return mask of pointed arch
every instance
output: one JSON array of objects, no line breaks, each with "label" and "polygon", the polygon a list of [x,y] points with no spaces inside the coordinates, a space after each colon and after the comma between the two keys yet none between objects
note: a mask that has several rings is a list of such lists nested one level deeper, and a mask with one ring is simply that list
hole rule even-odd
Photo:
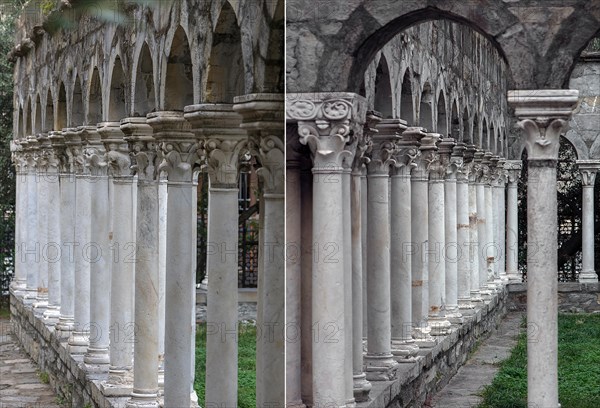
[{"label": "pointed arch", "polygon": [[42,132],[47,132],[53,130],[54,126],[54,107],[52,93],[50,88],[48,88],[45,101],[45,111],[43,128]]},{"label": "pointed arch", "polygon": [[383,119],[393,118],[393,113],[392,92],[390,80],[390,73],[387,61],[382,52],[379,63],[376,69],[374,99],[374,109],[382,114]]},{"label": "pointed arch", "polygon": [[448,120],[446,110],[446,100],[443,89],[439,93],[437,104],[437,133],[441,134],[445,137],[447,137],[449,133],[448,130]]},{"label": "pointed arch", "polygon": [[56,119],[55,123],[54,130],[61,130],[68,126],[67,121],[67,103],[66,92],[64,82],[61,81],[58,88],[59,89],[58,93],[56,113]]},{"label": "pointed arch", "polygon": [[457,141],[461,141],[461,134],[460,121],[458,111],[458,107],[457,100],[453,98],[452,104],[450,122],[450,137],[454,138]]},{"label": "pointed arch", "polygon": [[155,103],[156,99],[154,81],[154,66],[152,56],[148,45],[145,41],[141,48],[138,60],[135,76],[135,82],[133,104],[133,116],[144,116],[150,112],[155,111]]},{"label": "pointed arch", "polygon": [[25,136],[33,135],[32,130],[32,116],[31,101],[29,95],[26,102],[23,118],[23,128],[25,132]]},{"label": "pointed arch", "polygon": [[487,119],[484,115],[483,117],[481,129],[481,146],[483,150],[488,151],[490,150],[489,145],[489,132]]},{"label": "pointed arch", "polygon": [[469,114],[467,106],[464,107],[462,118],[462,134],[460,140],[461,141],[468,144],[473,144],[473,135],[471,131],[470,130]]},{"label": "pointed arch", "polygon": [[209,61],[204,98],[205,102],[216,103],[232,103],[235,96],[241,95],[245,92],[244,75],[241,41],[241,31],[234,11],[230,3],[226,1],[223,5],[213,34],[211,50]]},{"label": "pointed arch", "polygon": [[94,67],[92,73],[88,88],[88,113],[86,123],[90,125],[95,125],[103,121],[102,102],[102,84],[100,79],[100,75],[97,67]]},{"label": "pointed arch", "polygon": [[42,132],[43,131],[42,126],[42,113],[41,102],[39,93],[37,93],[36,96],[35,107],[35,111],[34,115],[35,119],[34,121],[33,130],[34,134],[37,134]]},{"label": "pointed arch", "polygon": [[407,68],[404,73],[401,87],[400,106],[400,118],[407,121],[408,126],[413,126],[415,122],[414,115],[414,103],[412,87],[412,74],[409,68]]},{"label": "pointed arch", "polygon": [[79,76],[77,74],[75,78],[73,92],[71,100],[72,107],[71,112],[71,127],[75,127],[80,126],[84,124],[85,116],[85,112],[83,100],[83,93]]},{"label": "pointed arch", "polygon": [[26,137],[27,136],[24,131],[24,117],[23,108],[24,107],[19,104],[18,105],[18,116],[17,125],[16,123],[17,128],[15,131],[18,136],[18,138],[22,139]]},{"label": "pointed arch", "polygon": [[187,36],[182,26],[178,26],[176,30],[172,41],[167,64],[166,76],[164,86],[165,97],[164,102],[164,110],[172,110],[183,111],[185,106],[193,104],[193,88],[193,66],[189,44]]},{"label": "pointed arch", "polygon": [[112,70],[110,86],[108,90],[109,91],[107,109],[107,121],[119,121],[127,116],[126,105],[126,84],[124,72],[120,57],[118,55],[115,59]]},{"label": "pointed arch", "polygon": [[284,47],[285,43],[285,8],[283,0],[278,0],[273,17],[270,23],[269,32],[269,39],[265,63],[264,87],[265,92],[269,92],[280,93],[284,92],[285,64],[284,65],[285,55]]},{"label": "pointed arch", "polygon": [[481,148],[482,147],[481,140],[481,129],[477,112],[475,112],[473,117],[472,128],[472,142],[477,148]]},{"label": "pointed arch", "polygon": [[424,128],[429,132],[433,131],[433,111],[432,106],[434,102],[434,96],[433,91],[429,82],[425,82],[421,93],[419,107],[419,126]]}]

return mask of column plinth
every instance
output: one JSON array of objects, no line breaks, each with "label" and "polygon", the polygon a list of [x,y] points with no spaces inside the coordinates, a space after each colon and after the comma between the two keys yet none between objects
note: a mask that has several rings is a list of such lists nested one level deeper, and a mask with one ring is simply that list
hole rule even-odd
[{"label": "column plinth", "polygon": [[125,135],[124,139],[128,144],[132,164],[131,168],[137,177],[136,224],[136,243],[134,283],[134,316],[133,385],[131,396],[126,405],[127,408],[158,408],[158,358],[159,294],[157,289],[159,285],[159,213],[158,190],[158,161],[155,140],[150,122],[160,122],[160,112],[148,114],[148,118],[127,118],[120,123],[120,129]]},{"label": "column plinth", "polygon": [[571,115],[578,101],[578,90],[520,90],[508,92],[508,103],[515,107],[515,115],[519,120],[518,124],[524,131],[523,139],[528,155],[528,169],[529,179],[537,182],[528,183],[527,192],[528,248],[537,247],[538,251],[527,251],[527,320],[529,325],[535,325],[536,330],[528,330],[528,342],[536,346],[527,348],[528,405],[551,408],[561,407],[558,400],[558,339],[557,246],[557,205],[556,172],[561,131]]}]

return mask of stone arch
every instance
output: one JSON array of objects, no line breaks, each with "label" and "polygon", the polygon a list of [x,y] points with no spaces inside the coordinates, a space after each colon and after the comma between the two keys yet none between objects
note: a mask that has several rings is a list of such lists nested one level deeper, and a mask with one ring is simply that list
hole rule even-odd
[{"label": "stone arch", "polygon": [[496,129],[495,125],[493,121],[490,121],[488,139],[489,146],[489,150],[493,153],[497,155],[501,153],[499,151],[497,148],[497,143]]},{"label": "stone arch", "polygon": [[390,72],[386,57],[382,53],[376,70],[374,98],[374,109],[382,114],[383,119],[393,118],[393,101],[390,77]]},{"label": "stone arch", "polygon": [[88,112],[86,124],[95,125],[103,121],[102,89],[102,83],[98,68],[94,66],[88,88]]},{"label": "stone arch", "polygon": [[481,145],[480,145],[483,150],[488,151],[490,150],[489,139],[489,132],[488,121],[487,116],[483,115],[481,126]]},{"label": "stone arch", "polygon": [[156,106],[156,101],[154,75],[154,66],[151,52],[147,42],[144,42],[140,50],[136,70],[134,71],[133,110],[133,116],[144,116],[148,113],[154,111]]},{"label": "stone arch", "polygon": [[184,107],[194,103],[193,84],[193,65],[189,43],[187,35],[182,26],[180,24],[175,31],[171,44],[169,56],[167,62],[165,81],[163,82],[162,89],[164,93],[164,110],[172,110],[183,111]]},{"label": "stone arch", "polygon": [[456,97],[452,102],[451,110],[450,123],[450,137],[454,138],[457,141],[462,141],[461,132],[460,120],[458,112],[458,103]]},{"label": "stone arch", "polygon": [[265,70],[263,87],[266,92],[280,93],[284,92],[285,74],[284,64],[285,58],[285,8],[283,0],[278,0],[273,17],[270,22],[269,31],[269,38],[267,51],[264,70]]},{"label": "stone arch", "polygon": [[127,116],[126,101],[126,79],[120,57],[116,56],[112,69],[110,85],[108,89],[109,94],[107,96],[107,121],[119,121]]},{"label": "stone arch", "polygon": [[446,100],[443,89],[440,90],[437,102],[437,130],[436,128],[437,133],[441,134],[445,137],[447,137],[449,132],[448,131],[448,121],[446,104]]},{"label": "stone arch", "polygon": [[465,143],[469,144],[473,144],[473,137],[472,132],[470,132],[469,124],[470,124],[469,118],[469,114],[467,106],[465,106],[463,111],[462,120],[462,135],[460,140]]},{"label": "stone arch", "polygon": [[43,132],[47,132],[53,130],[54,120],[54,107],[52,93],[49,87],[46,93],[44,119]]},{"label": "stone arch", "polygon": [[76,74],[75,78],[72,97],[71,102],[72,109],[71,110],[71,127],[74,127],[83,125],[85,118],[85,110],[83,100],[84,101],[80,78]]},{"label": "stone arch", "polygon": [[400,105],[400,118],[407,121],[408,125],[411,126],[415,124],[414,107],[414,99],[412,83],[412,74],[409,68],[406,68],[404,73],[402,82],[401,86]]},{"label": "stone arch", "polygon": [[27,136],[24,131],[24,121],[23,106],[19,103],[17,104],[18,114],[18,119],[16,123],[16,127],[15,132],[18,138],[23,138]]},{"label": "stone arch", "polygon": [[425,82],[422,89],[419,101],[419,126],[424,128],[431,133],[433,130],[433,111],[434,95],[433,91],[429,82]]},{"label": "stone arch", "polygon": [[[571,131],[567,131],[567,132],[561,135],[572,145],[575,150],[577,154],[577,160],[586,160],[590,158],[589,151],[587,146],[580,136],[575,132]],[[523,149],[526,147],[524,146],[521,148]]]},{"label": "stone arch", "polygon": [[23,116],[23,128],[26,136],[32,135],[32,116],[31,101],[29,96],[28,96],[26,101],[25,108]]},{"label": "stone arch", "polygon": [[479,117],[476,110],[473,116],[472,124],[471,126],[472,132],[471,141],[477,148],[481,148],[481,129],[479,121]]},{"label": "stone arch", "polygon": [[235,96],[241,95],[245,92],[244,71],[241,42],[241,32],[236,15],[230,3],[226,1],[223,5],[213,33],[204,97],[204,102],[215,103],[232,103]]},{"label": "stone arch", "polygon": [[65,87],[63,82],[61,81],[58,87],[58,91],[56,107],[56,116],[54,130],[61,130],[67,127],[67,100]]},{"label": "stone arch", "polygon": [[43,131],[42,124],[42,115],[41,102],[39,93],[36,94],[35,106],[33,130],[34,134],[37,134],[42,132]]}]

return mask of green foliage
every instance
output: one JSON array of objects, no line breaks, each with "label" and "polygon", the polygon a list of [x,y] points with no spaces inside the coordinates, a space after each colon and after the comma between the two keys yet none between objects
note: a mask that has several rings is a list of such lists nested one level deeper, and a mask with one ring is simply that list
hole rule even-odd
[{"label": "green foliage", "polygon": [[[600,347],[600,315],[582,315],[559,315],[558,362],[559,397],[562,408],[592,408],[600,406]],[[525,331],[519,337],[518,341],[509,358],[501,363],[501,368],[491,384],[485,388],[482,394],[484,400],[479,408],[527,408],[527,339]]]},{"label": "green foliage", "polygon": [[49,384],[50,381],[48,373],[43,371],[38,371],[38,373],[37,373],[40,380],[43,384]]},{"label": "green foliage", "polygon": [[[238,353],[238,408],[254,408],[256,405],[256,328],[251,325],[239,324]],[[194,388],[197,393],[200,405],[205,407],[205,400],[206,344],[206,324],[201,324],[197,326],[196,340],[196,370]]]}]

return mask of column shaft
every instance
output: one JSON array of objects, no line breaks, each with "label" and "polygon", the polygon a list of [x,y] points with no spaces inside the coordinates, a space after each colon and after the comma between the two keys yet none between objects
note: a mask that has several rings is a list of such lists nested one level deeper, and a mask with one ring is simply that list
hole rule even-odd
[{"label": "column shaft", "polygon": [[594,257],[595,253],[594,244],[595,235],[594,228],[595,221],[594,210],[594,187],[597,169],[600,168],[600,163],[596,162],[588,164],[584,161],[578,161],[581,172],[583,185],[582,198],[582,269],[579,275],[579,282],[586,283],[593,283],[598,282],[598,275],[596,274]]}]

